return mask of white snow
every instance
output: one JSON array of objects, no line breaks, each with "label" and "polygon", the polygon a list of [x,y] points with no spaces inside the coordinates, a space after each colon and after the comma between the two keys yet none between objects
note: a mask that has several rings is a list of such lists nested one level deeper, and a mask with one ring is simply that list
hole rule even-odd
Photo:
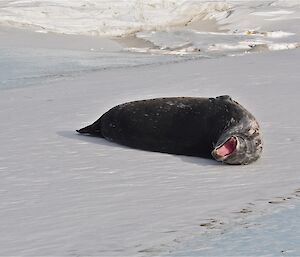
[{"label": "white snow", "polygon": [[[221,233],[213,229],[207,236],[200,236],[194,239],[186,245],[172,253],[164,255],[173,257],[186,256],[192,257],[201,256],[213,256],[211,257],[224,256],[298,256],[300,251],[299,238],[300,221],[295,217],[299,217],[300,209],[299,200],[290,202],[286,200],[284,209],[280,210],[278,209],[270,215],[266,215],[257,219],[253,220],[247,218],[248,214],[251,213],[251,208],[242,210],[244,217],[242,226],[238,226],[225,233]],[[296,206],[292,205],[296,202]]]},{"label": "white snow", "polygon": [[[67,255],[136,256],[155,255],[173,249],[177,244],[203,232],[203,228],[198,225],[210,219],[219,220],[228,225],[234,222],[238,211],[251,203],[254,207],[254,213],[267,208],[270,199],[292,193],[299,185],[299,133],[300,121],[297,112],[299,108],[299,49],[265,54],[255,54],[239,57],[193,61],[186,63],[102,71],[47,85],[1,91],[0,98],[1,139],[0,157],[1,161],[0,200],[0,251],[1,255]],[[261,123],[265,147],[262,159],[250,166],[225,166],[213,161],[203,159],[140,151],[109,143],[103,139],[77,135],[75,130],[94,121],[109,108],[124,101],[164,96],[215,96],[228,93],[250,110]]]},{"label": "white snow", "polygon": [[73,34],[86,34],[116,36],[133,33],[142,30],[154,30],[164,28],[168,26],[183,25],[191,20],[195,18],[202,17],[206,19],[212,18],[219,19],[226,15],[230,8],[229,4],[225,2],[212,2],[201,0],[196,1],[178,0],[173,0],[161,1],[157,0],[141,1],[132,0],[126,1],[118,0],[110,1],[96,0],[88,1],[84,0],[72,1],[65,0],[37,1],[19,1],[2,1],[0,8],[0,22],[22,26],[33,26],[48,31]]},{"label": "white snow", "polygon": [[[282,26],[282,21],[287,21],[295,20],[295,24],[300,18],[300,4],[292,0],[288,1],[273,0],[255,1],[230,0],[226,1],[182,0],[166,0],[162,1],[156,0],[139,1],[133,0],[126,1],[116,0],[112,1],[98,0],[79,0],[75,2],[68,0],[33,1],[5,0],[0,3],[0,24],[24,28],[30,28],[42,33],[51,32],[67,34],[118,37],[124,38],[130,36],[145,41],[147,48],[132,46],[129,51],[157,53],[159,48],[159,53],[184,55],[193,52],[210,53],[210,49],[217,50],[211,46],[216,43],[227,44],[229,40],[233,45],[237,45],[241,41],[252,40],[252,46],[261,35],[273,40],[269,43],[300,43],[300,37],[295,35],[296,28],[290,27],[287,32]],[[210,32],[210,37],[201,34],[204,32]],[[244,48],[237,47],[236,49],[244,50]]]},{"label": "white snow", "polygon": [[287,15],[295,13],[293,11],[279,10],[278,11],[262,12],[254,12],[250,14],[253,15],[262,16],[271,17],[275,17],[279,15]]},{"label": "white snow", "polygon": [[[270,210],[270,201],[292,197],[295,190],[299,191],[300,149],[299,83],[300,49],[299,3],[291,1],[225,1],[221,2],[193,1],[64,1],[60,0],[38,1],[7,1],[0,1],[0,19],[2,24],[33,28],[50,33],[44,34],[0,28],[0,87],[3,82],[8,86],[0,90],[0,119],[1,123],[0,144],[0,256],[155,256],[165,254],[207,231],[203,224],[220,229],[234,227],[243,210],[251,207],[251,216],[260,215]],[[211,160],[141,151],[113,144],[99,138],[78,135],[75,130],[91,123],[111,107],[127,101],[166,96],[216,96],[229,94],[255,115],[261,125],[264,142],[264,151],[261,159],[249,166],[226,166]],[[127,35],[116,41],[94,37],[83,37],[76,34]],[[262,15],[251,15],[255,12],[272,13],[273,17]],[[193,22],[186,27],[179,26],[192,18]],[[51,32],[58,32],[77,35],[58,35]],[[188,53],[189,60],[179,56]],[[236,57],[220,57],[226,55],[236,55]]]}]

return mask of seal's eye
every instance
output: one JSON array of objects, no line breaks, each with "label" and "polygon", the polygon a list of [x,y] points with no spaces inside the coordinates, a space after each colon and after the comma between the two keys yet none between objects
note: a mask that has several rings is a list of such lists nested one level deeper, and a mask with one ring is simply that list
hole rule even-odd
[{"label": "seal's eye", "polygon": [[214,150],[214,155],[218,156],[219,157],[224,157],[230,155],[232,153],[233,153],[237,146],[237,140],[234,136],[231,137],[221,145]]}]

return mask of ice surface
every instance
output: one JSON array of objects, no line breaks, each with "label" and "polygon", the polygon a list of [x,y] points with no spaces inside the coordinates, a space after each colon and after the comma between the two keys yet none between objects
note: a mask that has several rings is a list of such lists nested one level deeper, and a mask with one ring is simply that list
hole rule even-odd
[{"label": "ice surface", "polygon": [[[239,216],[238,212],[251,204],[254,216],[268,210],[270,200],[276,197],[285,197],[299,187],[299,131],[300,121],[297,112],[299,108],[299,77],[298,66],[300,54],[298,49],[285,51],[218,59],[206,59],[184,63],[101,71],[41,86],[7,90],[2,90],[0,95],[1,143],[0,153],[1,187],[0,202],[0,255],[80,255],[115,256],[144,256],[162,254],[175,248],[184,242],[202,233],[204,229],[200,225],[212,219],[231,227]],[[125,101],[164,96],[214,96],[229,94],[253,113],[261,123],[265,148],[262,158],[252,165],[235,167],[223,165],[210,160],[140,151],[113,144],[102,139],[77,135],[75,130],[93,121],[109,108]]]},{"label": "ice surface", "polygon": [[100,38],[71,35],[47,34],[42,34],[31,32],[26,30],[12,29],[2,27],[0,30],[0,38],[2,39],[0,43],[0,89],[9,89],[19,87],[24,87],[34,85],[45,85],[52,81],[63,80],[68,77],[75,77],[83,74],[105,69],[120,68],[181,61],[186,58],[170,55],[161,56],[157,54],[144,54],[122,51],[122,46],[117,42],[112,40]]},{"label": "ice surface", "polygon": [[204,236],[195,239],[184,247],[166,256],[178,257],[181,256],[187,256],[191,257],[198,256],[299,256],[300,250],[300,237],[299,235],[300,223],[298,218],[300,214],[300,205],[299,201],[296,201],[296,206],[291,205],[286,209],[277,212],[271,215],[267,215],[258,219],[252,220],[247,219],[247,214],[251,213],[251,210],[243,210],[245,218],[241,225],[225,233],[221,233],[217,231],[212,230]]}]

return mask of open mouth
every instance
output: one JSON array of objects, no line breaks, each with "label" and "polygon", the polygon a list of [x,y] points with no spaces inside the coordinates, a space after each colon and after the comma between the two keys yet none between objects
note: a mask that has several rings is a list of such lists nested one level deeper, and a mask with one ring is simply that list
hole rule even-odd
[{"label": "open mouth", "polygon": [[237,139],[233,136],[232,136],[224,143],[213,151],[216,156],[220,157],[224,157],[229,155],[234,152],[235,148],[236,150],[237,143]]}]

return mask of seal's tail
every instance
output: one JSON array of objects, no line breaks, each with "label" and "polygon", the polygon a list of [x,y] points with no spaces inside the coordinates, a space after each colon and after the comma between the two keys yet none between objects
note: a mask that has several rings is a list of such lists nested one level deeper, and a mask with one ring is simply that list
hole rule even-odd
[{"label": "seal's tail", "polygon": [[91,134],[92,130],[92,125],[89,125],[85,127],[75,131],[79,132],[77,133],[84,134]]},{"label": "seal's tail", "polygon": [[104,137],[103,136],[99,128],[95,126],[93,125],[95,124],[90,124],[92,125],[89,125],[76,131],[81,134],[88,134],[100,137]]}]

